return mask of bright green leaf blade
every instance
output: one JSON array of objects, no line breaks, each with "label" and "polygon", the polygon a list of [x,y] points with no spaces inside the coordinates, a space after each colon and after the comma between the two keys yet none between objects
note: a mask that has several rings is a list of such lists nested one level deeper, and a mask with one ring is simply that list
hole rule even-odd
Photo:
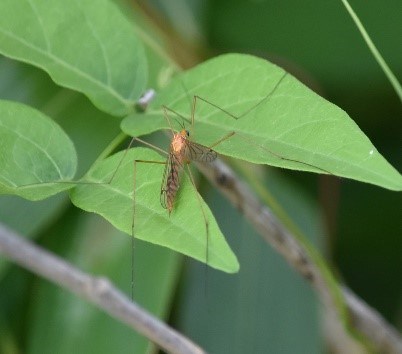
[{"label": "bright green leaf blade", "polygon": [[[383,158],[370,141],[345,112],[316,94],[289,74],[285,75],[282,69],[264,60],[247,55],[229,54],[211,60],[187,72],[163,90],[147,113],[148,117],[141,115],[131,115],[122,122],[122,129],[127,133],[135,136],[168,127],[160,107],[164,104],[185,117],[190,117],[191,98],[196,94],[221,108],[219,109],[197,99],[193,140],[208,146],[231,132],[237,132],[234,136],[216,146],[215,150],[222,154],[256,163],[267,164],[280,167],[324,173],[328,172],[332,174],[374,184],[393,190],[402,190],[402,176]],[[236,120],[223,112],[225,110],[240,118]],[[173,126],[178,127],[172,118],[175,114],[169,113]]]},{"label": "bright green leaf blade", "polygon": [[[202,201],[202,206],[208,221],[208,238],[206,228],[206,222],[195,189],[185,174],[175,203],[175,207],[170,216],[167,210],[163,209],[160,203],[160,192],[162,176],[165,164],[137,163],[136,182],[135,225],[135,237],[153,243],[167,247],[204,262],[207,256],[208,265],[227,272],[236,272],[240,268],[235,256],[228,245],[207,205]],[[85,181],[91,183],[86,185],[78,185],[71,193],[71,198],[74,204],[84,210],[100,214],[120,230],[130,235],[132,234],[133,208],[134,159],[157,161],[165,161],[163,157],[151,150],[143,148],[136,148],[129,150],[111,183],[110,179],[122,158],[123,152],[116,154],[100,163],[86,176]]]},{"label": "bright green leaf blade", "polygon": [[59,84],[82,92],[90,98],[93,103],[103,110],[115,115],[124,115],[131,111],[136,100],[144,90],[147,78],[147,66],[143,48],[136,36],[133,27],[113,3],[107,0],[95,1],[90,0],[70,1],[54,0],[50,1],[44,0],[27,1],[3,0],[0,3],[0,52],[7,56],[35,65],[45,70]]},{"label": "bright green leaf blade", "polygon": [[8,101],[0,101],[0,194],[10,194],[17,195],[30,200],[37,200],[46,198],[61,191],[71,188],[72,184],[67,182],[74,177],[77,165],[77,156],[72,142],[60,127],[48,117],[36,110],[25,105]]}]

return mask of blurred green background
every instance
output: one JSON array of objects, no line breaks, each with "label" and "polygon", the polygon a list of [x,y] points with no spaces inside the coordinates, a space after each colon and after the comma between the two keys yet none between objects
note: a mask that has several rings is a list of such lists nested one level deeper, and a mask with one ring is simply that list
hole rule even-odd
[{"label": "blurred green background", "polygon": [[[341,2],[305,1],[222,0],[218,1],[185,0],[157,1],[132,3],[120,0],[118,5],[151,36],[165,45],[184,67],[224,52],[247,52],[264,57],[281,65],[324,97],[347,111],[389,162],[402,172],[402,110],[400,101],[370,53]],[[241,271],[236,276],[220,273],[161,248],[138,242],[135,250],[136,300],[169,322],[211,353],[327,353],[318,300],[308,285],[263,241],[225,200],[205,182],[201,181],[201,190],[240,261]],[[265,168],[251,167],[308,238],[324,253],[336,274],[363,299],[397,327],[402,328],[402,201],[400,194],[358,182]],[[129,330],[86,303],[0,259],[0,353],[89,353],[143,353],[157,350]],[[39,203],[32,203],[9,197],[0,197],[0,220],[87,271],[108,276],[129,295],[131,266],[130,239],[114,230],[98,217],[86,215],[72,207],[64,195]],[[58,121],[72,138],[78,150],[81,175],[118,131],[119,120],[100,112],[82,95],[56,86],[43,71],[1,57],[0,64],[0,98],[24,102],[41,110]],[[352,6],[397,77],[402,78],[401,18],[402,1],[390,0],[385,3],[378,1],[351,1]],[[162,61],[148,47],[151,75],[150,86],[155,87]]]}]

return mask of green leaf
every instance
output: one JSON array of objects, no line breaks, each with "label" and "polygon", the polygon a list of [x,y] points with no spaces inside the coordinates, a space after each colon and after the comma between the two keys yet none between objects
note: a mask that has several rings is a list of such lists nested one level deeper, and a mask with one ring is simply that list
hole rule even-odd
[{"label": "green leaf", "polygon": [[[191,98],[196,94],[217,106],[197,100],[194,129],[194,141],[207,145],[212,144],[222,137],[234,131],[235,135],[216,146],[215,150],[221,154],[256,163],[265,164],[292,169],[326,173],[370,183],[394,190],[402,190],[402,177],[381,155],[366,136],[344,111],[316,94],[280,68],[264,60],[247,55],[231,54],[215,58],[188,71],[161,91],[145,116],[137,114],[129,115],[122,123],[122,129],[129,134],[135,136],[149,133],[158,129],[169,127],[161,111],[161,104],[165,105],[187,118],[186,124],[190,125],[190,116]],[[178,127],[173,118],[174,114],[168,113],[173,125]],[[240,119],[234,119],[222,110],[229,112]],[[176,116],[179,121],[184,120]]]},{"label": "green leaf", "polygon": [[[201,197],[197,198],[196,192],[187,175],[183,173],[181,186],[171,215],[160,205],[160,194],[161,182],[165,165],[153,163],[136,163],[136,185],[134,231],[135,237],[153,243],[167,247],[204,262],[213,267],[228,272],[236,272],[240,268],[235,256],[227,244],[210,210],[204,202],[200,203]],[[126,156],[122,159],[124,152],[118,153],[104,160],[89,172],[84,181],[90,184],[82,184],[73,189],[71,193],[71,199],[76,206],[87,211],[98,213],[112,223],[118,229],[130,235],[132,234],[133,212],[134,207],[133,194],[134,172],[134,160],[165,161],[159,154],[149,149],[141,148],[136,148],[128,151]],[[117,168],[117,172],[110,184],[110,181]],[[206,218],[208,222],[208,234],[206,230]],[[203,209],[206,215],[204,219]]]},{"label": "green leaf", "polygon": [[73,184],[67,182],[74,177],[77,165],[77,156],[72,142],[59,126],[48,117],[36,110],[25,105],[8,101],[0,101],[0,194],[14,194],[30,200],[37,200],[46,198],[63,190],[70,188]]},{"label": "green leaf", "polygon": [[54,0],[50,1],[44,0],[27,1],[17,0],[1,0],[0,5],[0,52],[7,56],[38,66],[47,72],[57,84],[85,93],[98,108],[115,115],[124,115],[131,111],[136,100],[144,90],[147,78],[147,66],[143,48],[135,33],[133,26],[111,2],[106,0],[94,1],[90,0],[70,1]]}]

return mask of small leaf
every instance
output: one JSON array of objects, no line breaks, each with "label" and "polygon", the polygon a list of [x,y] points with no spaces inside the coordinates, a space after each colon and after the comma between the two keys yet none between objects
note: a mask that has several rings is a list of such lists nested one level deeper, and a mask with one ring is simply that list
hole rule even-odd
[{"label": "small leaf", "polygon": [[36,110],[22,104],[8,101],[0,101],[0,194],[14,194],[30,200],[40,200],[72,187],[73,183],[68,183],[74,176],[77,165],[77,156],[72,142],[60,127],[48,117]]},{"label": "small leaf", "polygon": [[135,34],[133,26],[111,2],[106,0],[76,0],[70,1],[54,0],[50,1],[44,0],[27,1],[15,0],[1,0],[0,5],[0,52],[9,57],[33,64],[48,72],[54,81],[60,85],[80,91],[89,97],[93,103],[106,112],[116,115],[124,115],[131,111],[136,100],[144,90],[147,78],[147,66],[143,47]]},{"label": "small leaf", "polygon": [[[174,209],[169,217],[168,210],[163,209],[160,203],[160,191],[163,172],[165,164],[137,163],[134,229],[134,237],[167,247],[204,262],[208,256],[208,265],[227,272],[236,272],[240,268],[235,256],[226,242],[211,212],[203,201],[202,206],[208,221],[208,239],[207,237],[206,224],[201,207],[200,199],[196,196],[196,191],[184,172],[180,188]],[[71,199],[76,206],[87,211],[100,214],[120,230],[131,235],[132,230],[134,203],[133,196],[134,172],[134,160],[165,161],[159,154],[149,149],[141,148],[135,148],[129,150],[126,156],[122,159],[124,152],[118,153],[104,160],[89,172],[84,181],[90,184],[77,185],[71,192]],[[111,183],[109,183],[120,161],[123,161]]]},{"label": "small leaf", "polygon": [[[299,170],[303,170],[336,175],[374,184],[393,190],[402,190],[402,176],[383,158],[370,141],[345,112],[316,94],[280,68],[264,60],[247,55],[231,54],[215,58],[188,71],[161,91],[145,115],[133,114],[122,121],[122,130],[133,136],[147,134],[158,129],[169,128],[161,110],[162,103],[188,119],[185,124],[190,125],[191,100],[195,94],[212,103],[216,106],[197,100],[193,140],[208,146],[231,132],[235,132],[234,136],[217,145],[214,149],[221,154],[252,162]],[[169,113],[170,121],[177,126],[173,118],[183,121],[179,116]],[[241,118],[236,119],[227,114],[223,110]]]}]

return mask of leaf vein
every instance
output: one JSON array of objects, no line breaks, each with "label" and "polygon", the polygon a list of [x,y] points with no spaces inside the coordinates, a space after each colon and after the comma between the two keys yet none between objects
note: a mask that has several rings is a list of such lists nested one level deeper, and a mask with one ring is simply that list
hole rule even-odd
[{"label": "leaf vein", "polygon": [[[107,92],[126,107],[131,107],[135,102],[132,100],[126,99],[118,92],[114,89],[109,86],[105,85],[102,81],[96,79],[92,76],[76,67],[72,66],[72,65],[51,53],[46,51],[41,48],[30,43],[8,31],[0,28],[0,32],[16,41],[37,52],[38,53],[47,57],[64,68],[87,80],[89,82],[97,86],[106,92]],[[48,72],[47,68],[43,66],[36,62],[33,62],[43,69]],[[49,72],[50,76],[54,73]],[[28,62],[28,60],[22,59]]]}]

